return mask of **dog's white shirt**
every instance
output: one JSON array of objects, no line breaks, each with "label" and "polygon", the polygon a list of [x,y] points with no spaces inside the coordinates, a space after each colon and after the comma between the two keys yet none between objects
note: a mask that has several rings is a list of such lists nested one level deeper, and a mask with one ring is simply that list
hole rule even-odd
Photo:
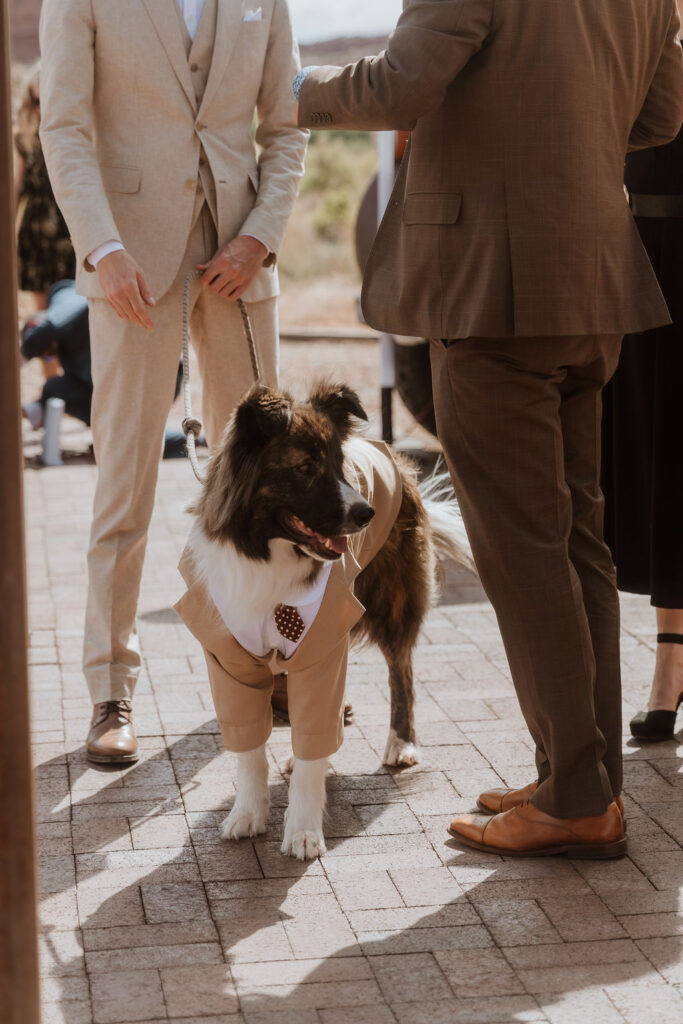
[{"label": "dog's white shirt", "polygon": [[309,589],[292,600],[286,600],[280,603],[295,606],[304,623],[304,631],[297,641],[284,637],[278,630],[275,622],[274,609],[262,614],[248,623],[243,623],[241,614],[234,607],[226,606],[222,590],[209,589],[210,595],[227,628],[241,646],[254,655],[264,656],[275,648],[286,659],[291,657],[308,632],[318,613],[324,596],[332,565],[330,562],[323,567],[318,579]]},{"label": "dog's white shirt", "polygon": [[[244,649],[257,656],[264,656],[275,648],[285,659],[291,657],[312,626],[323,600],[333,562],[324,563],[314,584],[305,582],[311,568],[297,557],[291,544],[281,539],[271,541],[271,560],[255,562],[238,553],[230,542],[218,544],[207,539],[197,523],[191,532],[190,544],[195,564],[216,609],[227,629]],[[295,606],[306,626],[298,641],[287,640],[277,629],[274,616],[275,608],[281,604]]]}]

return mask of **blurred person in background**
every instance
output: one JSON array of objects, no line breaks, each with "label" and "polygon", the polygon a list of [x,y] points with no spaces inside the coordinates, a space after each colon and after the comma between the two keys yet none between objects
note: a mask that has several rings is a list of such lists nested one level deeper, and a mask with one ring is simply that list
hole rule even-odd
[{"label": "blurred person in background", "polygon": [[88,298],[93,380],[92,427],[98,474],[88,560],[88,586],[83,666],[94,710],[86,743],[87,758],[100,763],[130,763],[139,757],[131,709],[141,662],[135,619],[148,528],[153,506],[162,440],[181,351],[183,290],[188,273],[201,270],[190,291],[190,326],[202,380],[202,412],[209,444],[215,444],[241,395],[253,383],[251,363],[237,298],[248,302],[264,383],[276,384],[278,355],[276,259],[302,176],[307,133],[291,123],[291,80],[300,67],[286,0],[149,0],[121,3],[108,0],[44,0],[41,13],[42,103],[41,139],[55,194],[69,226],[77,254],[76,289]]},{"label": "blurred person in background", "polygon": [[89,425],[92,394],[92,385],[87,300],[75,293],[75,281],[66,279],[55,284],[50,290],[45,311],[36,313],[25,325],[22,331],[21,353],[24,359],[57,357],[63,372],[47,380],[38,399],[24,404],[23,413],[35,430],[44,424],[45,405],[51,397],[64,399],[66,413]]},{"label": "blurred person in background", "polygon": [[[75,257],[67,226],[55,200],[40,143],[39,130],[41,117],[40,98],[40,66],[37,62],[27,75],[16,119],[14,135],[14,152],[17,244],[18,251],[19,289],[31,293],[36,310],[46,309],[49,289],[56,281],[75,276]],[[45,376],[49,377],[58,372],[59,366],[55,357],[47,356],[42,359]]]},{"label": "blurred person in background", "polygon": [[683,459],[681,452],[681,389],[683,385],[683,131],[672,143],[627,155],[625,180],[635,221],[669,308],[673,323],[642,333],[625,336],[617,372],[606,389],[603,424],[603,490],[605,494],[605,536],[614,556],[619,590],[649,595],[655,610],[658,633],[654,675],[647,710],[636,714],[629,725],[635,738],[652,741],[673,739],[677,708],[683,700]]},{"label": "blurred person in background", "polygon": [[[50,356],[57,358],[63,372],[47,380],[38,399],[24,404],[23,413],[35,430],[44,425],[46,403],[51,398],[61,398],[65,404],[65,413],[90,426],[93,389],[91,370],[91,355],[87,299],[77,294],[74,280],[62,280],[50,289],[46,311],[37,312],[23,327],[21,353],[25,360]],[[167,427],[164,436],[163,458],[182,457],[186,455],[186,440],[182,430]],[[182,385],[183,375],[182,360],[178,367],[173,400],[178,397]],[[207,445],[203,435],[195,441],[198,446]]]}]

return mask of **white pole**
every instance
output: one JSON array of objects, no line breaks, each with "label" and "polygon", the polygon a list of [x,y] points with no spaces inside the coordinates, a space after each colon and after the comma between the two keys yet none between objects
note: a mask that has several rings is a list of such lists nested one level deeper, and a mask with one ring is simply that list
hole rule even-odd
[{"label": "white pole", "polygon": [[62,417],[65,409],[65,402],[62,398],[52,397],[47,400],[45,407],[43,448],[42,462],[46,466],[58,466],[62,465],[60,433]]},{"label": "white pole", "polygon": [[[382,435],[384,440],[391,443],[393,439],[392,412],[392,393],[395,386],[395,373],[393,339],[391,335],[383,333],[380,337],[380,381],[382,405]],[[378,179],[377,225],[379,226],[389,202],[395,179],[395,134],[392,130],[378,133],[377,140],[379,162]]]}]

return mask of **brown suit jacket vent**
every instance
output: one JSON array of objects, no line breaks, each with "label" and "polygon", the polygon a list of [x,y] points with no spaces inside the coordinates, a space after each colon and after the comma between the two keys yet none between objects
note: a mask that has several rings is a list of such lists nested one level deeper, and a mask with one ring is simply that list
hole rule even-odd
[{"label": "brown suit jacket vent", "polygon": [[676,135],[683,119],[683,73],[675,0],[413,0],[401,17],[385,52],[344,68],[323,67],[309,74],[300,93],[300,126],[378,130],[411,128],[412,139],[367,267],[363,293],[364,314],[373,326],[392,333],[441,338],[623,333],[643,330],[668,322],[668,312],[628,208],[622,185],[626,151],[666,143]]}]

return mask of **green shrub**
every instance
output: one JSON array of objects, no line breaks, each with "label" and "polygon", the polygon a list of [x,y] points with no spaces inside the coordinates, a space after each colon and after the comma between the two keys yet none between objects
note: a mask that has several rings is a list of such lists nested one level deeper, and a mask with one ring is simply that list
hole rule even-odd
[{"label": "green shrub", "polygon": [[348,187],[337,187],[326,191],[314,215],[313,224],[315,230],[318,235],[328,241],[339,241],[341,233],[341,228],[350,223],[354,205],[352,195]]}]

